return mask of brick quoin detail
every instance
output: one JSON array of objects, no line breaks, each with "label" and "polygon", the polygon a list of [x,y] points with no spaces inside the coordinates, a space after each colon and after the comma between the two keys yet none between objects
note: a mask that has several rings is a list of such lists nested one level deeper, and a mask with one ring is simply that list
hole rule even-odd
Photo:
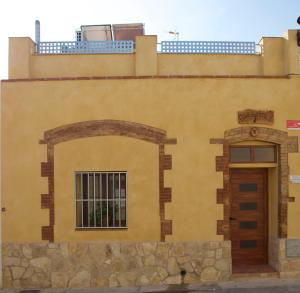
[{"label": "brick quoin detail", "polygon": [[160,240],[165,242],[165,235],[172,235],[172,220],[165,219],[165,203],[172,201],[172,189],[164,186],[164,170],[172,170],[172,156],[165,154],[164,148],[165,144],[177,144],[176,138],[167,138],[166,131],[146,125],[132,122],[117,120],[94,120],[92,121],[85,121],[61,126],[44,132],[44,137],[38,143],[47,145],[47,162],[41,162],[41,176],[48,178],[48,194],[41,194],[41,209],[49,209],[49,226],[42,226],[41,232],[42,236],[42,240],[47,240],[54,243],[54,230],[55,218],[54,195],[54,146],[59,143],[67,141],[81,138],[112,135],[129,137],[142,140],[153,143],[158,144],[159,168],[159,203],[160,225],[161,235]]},{"label": "brick quoin detail", "polygon": [[49,143],[48,145],[47,143],[47,162],[42,162],[41,165],[41,176],[43,177],[47,177],[48,179],[48,194],[41,194],[41,208],[48,208],[49,210],[49,226],[42,226],[42,240],[48,240],[49,242],[53,242],[54,240],[54,184],[54,148],[53,144]]},{"label": "brick quoin detail", "polygon": [[161,226],[161,235],[160,237],[161,241],[165,241],[165,236],[167,235],[171,235],[172,233],[172,220],[166,220],[165,217],[165,203],[171,202],[172,198],[172,189],[168,187],[165,187],[164,182],[164,171],[167,170],[171,170],[172,166],[172,156],[170,155],[165,155],[165,149],[164,144],[160,144],[159,147],[159,187],[160,199],[159,199]]},{"label": "brick quoin detail", "polygon": [[289,197],[288,190],[288,177],[289,173],[288,160],[288,153],[293,153],[298,152],[298,136],[288,136],[287,132],[269,128],[261,127],[241,127],[225,131],[224,138],[210,138],[210,144],[223,144],[223,156],[216,156],[216,171],[223,172],[223,189],[217,189],[216,196],[218,204],[223,204],[224,208],[224,220],[217,220],[217,235],[224,235],[224,240],[230,240],[230,227],[229,223],[230,211],[230,184],[229,161],[229,148],[230,144],[246,141],[264,141],[276,144],[278,145],[279,153],[278,163],[279,171],[279,189],[278,212],[278,238],[287,238],[288,202],[295,202],[295,197]]}]

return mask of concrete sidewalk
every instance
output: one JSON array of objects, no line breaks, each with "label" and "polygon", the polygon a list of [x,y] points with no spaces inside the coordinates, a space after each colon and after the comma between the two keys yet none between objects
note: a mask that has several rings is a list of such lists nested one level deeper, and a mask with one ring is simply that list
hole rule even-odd
[{"label": "concrete sidewalk", "polygon": [[231,281],[214,284],[199,284],[177,285],[165,285],[157,286],[121,288],[59,288],[37,289],[4,289],[0,290],[0,293],[77,293],[153,293],[172,292],[176,293],[195,292],[204,293],[213,292],[217,293],[222,292],[230,293],[241,292],[245,293],[252,292],[277,293],[296,292],[300,292],[300,279],[261,279],[263,280],[235,281]]}]

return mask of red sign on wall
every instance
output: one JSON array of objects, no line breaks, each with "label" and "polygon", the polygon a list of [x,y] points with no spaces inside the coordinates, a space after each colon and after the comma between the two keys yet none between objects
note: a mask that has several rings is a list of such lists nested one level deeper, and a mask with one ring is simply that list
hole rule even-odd
[{"label": "red sign on wall", "polygon": [[287,120],[287,129],[290,130],[300,130],[300,120]]}]

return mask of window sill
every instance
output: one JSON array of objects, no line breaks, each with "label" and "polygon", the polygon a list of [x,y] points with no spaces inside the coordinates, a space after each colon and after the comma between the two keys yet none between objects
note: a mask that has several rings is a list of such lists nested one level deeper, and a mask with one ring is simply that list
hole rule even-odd
[{"label": "window sill", "polygon": [[81,227],[83,228],[79,227],[77,227],[76,226],[75,231],[90,231],[107,230],[128,230],[128,227]]}]

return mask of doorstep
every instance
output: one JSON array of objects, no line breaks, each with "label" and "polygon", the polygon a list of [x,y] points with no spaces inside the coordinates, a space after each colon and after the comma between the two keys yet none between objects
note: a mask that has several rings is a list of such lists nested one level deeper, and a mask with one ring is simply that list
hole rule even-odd
[{"label": "doorstep", "polygon": [[272,278],[276,279],[280,278],[280,274],[273,268],[269,265],[237,265],[239,266],[234,266],[233,271],[231,278],[231,280],[255,279],[266,279]]}]

